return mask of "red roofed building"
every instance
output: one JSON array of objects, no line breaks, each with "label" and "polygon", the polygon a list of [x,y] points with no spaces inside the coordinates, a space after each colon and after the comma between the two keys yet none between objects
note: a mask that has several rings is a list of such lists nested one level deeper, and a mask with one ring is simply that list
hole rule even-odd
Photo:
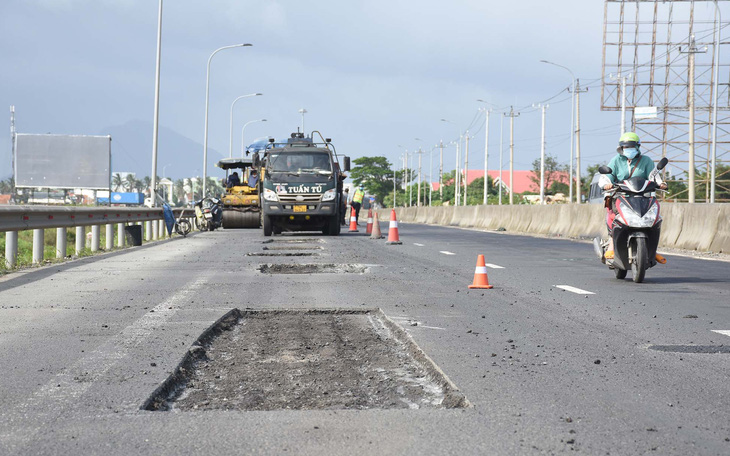
[{"label": "red roofed building", "polygon": [[[533,182],[534,172],[531,170],[513,170],[515,183],[514,192],[517,194],[529,191],[539,193],[539,186]],[[484,170],[468,170],[466,174],[467,178],[467,184],[471,184],[476,179],[484,177]],[[500,181],[500,170],[489,170],[489,175],[493,180],[494,184],[498,185]],[[510,176],[509,170],[502,170],[502,178],[504,182],[504,186],[508,189],[510,188]],[[568,183],[568,175],[564,172],[559,172],[557,181]],[[433,184],[433,190],[436,191],[439,189],[439,182]],[[462,177],[464,176],[462,170]]]}]

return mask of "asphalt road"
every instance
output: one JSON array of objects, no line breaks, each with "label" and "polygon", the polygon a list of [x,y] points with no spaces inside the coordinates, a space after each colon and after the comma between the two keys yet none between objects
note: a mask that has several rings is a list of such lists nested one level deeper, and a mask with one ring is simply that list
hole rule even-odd
[{"label": "asphalt road", "polygon": [[[588,243],[401,223],[401,246],[388,246],[359,232],[333,237],[285,235],[273,239],[303,238],[317,242],[316,256],[246,256],[250,253],[286,253],[262,248],[301,244],[265,243],[259,230],[217,231],[0,277],[0,454],[170,454],[517,454],[730,455],[730,263],[667,255],[669,262],[649,270],[644,284],[621,281],[596,260]],[[169,375],[196,338],[230,308],[380,308],[403,327],[473,404],[468,409],[154,412],[139,410],[146,399]],[[366,274],[265,275],[256,269],[262,263],[335,263],[368,265]],[[485,254],[492,290],[468,290],[479,253]]]}]

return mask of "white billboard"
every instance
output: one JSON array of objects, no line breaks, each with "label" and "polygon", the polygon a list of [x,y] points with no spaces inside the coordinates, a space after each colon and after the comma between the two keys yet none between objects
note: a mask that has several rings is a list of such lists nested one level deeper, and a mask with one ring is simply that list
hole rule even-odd
[{"label": "white billboard", "polygon": [[54,188],[67,189],[71,188],[90,189],[109,189],[110,184],[111,154],[111,136],[40,135],[32,134],[16,134],[15,139],[14,175],[16,188]]}]

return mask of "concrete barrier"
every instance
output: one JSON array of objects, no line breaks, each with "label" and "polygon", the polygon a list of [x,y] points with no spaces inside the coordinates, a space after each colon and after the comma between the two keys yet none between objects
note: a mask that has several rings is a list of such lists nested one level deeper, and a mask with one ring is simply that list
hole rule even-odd
[{"label": "concrete barrier", "polygon": [[[396,208],[398,221],[416,223],[478,228],[492,230],[503,228],[510,232],[582,238],[591,238],[597,236],[605,236],[606,232],[605,221],[606,211],[600,204],[558,204],[545,206],[519,205],[501,205],[454,207],[424,207]],[[661,210],[663,221],[660,247],[675,248],[723,253],[730,253],[730,204],[705,204],[661,203]],[[387,220],[390,209],[382,209],[379,214],[380,220]]]}]

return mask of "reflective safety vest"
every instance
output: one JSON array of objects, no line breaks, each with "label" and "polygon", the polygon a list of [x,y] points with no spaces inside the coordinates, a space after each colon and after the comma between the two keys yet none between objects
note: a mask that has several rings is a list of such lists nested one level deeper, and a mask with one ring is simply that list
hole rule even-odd
[{"label": "reflective safety vest", "polygon": [[359,189],[357,190],[356,190],[353,196],[353,200],[351,201],[358,203],[362,203],[364,195],[364,191],[363,191]]}]

